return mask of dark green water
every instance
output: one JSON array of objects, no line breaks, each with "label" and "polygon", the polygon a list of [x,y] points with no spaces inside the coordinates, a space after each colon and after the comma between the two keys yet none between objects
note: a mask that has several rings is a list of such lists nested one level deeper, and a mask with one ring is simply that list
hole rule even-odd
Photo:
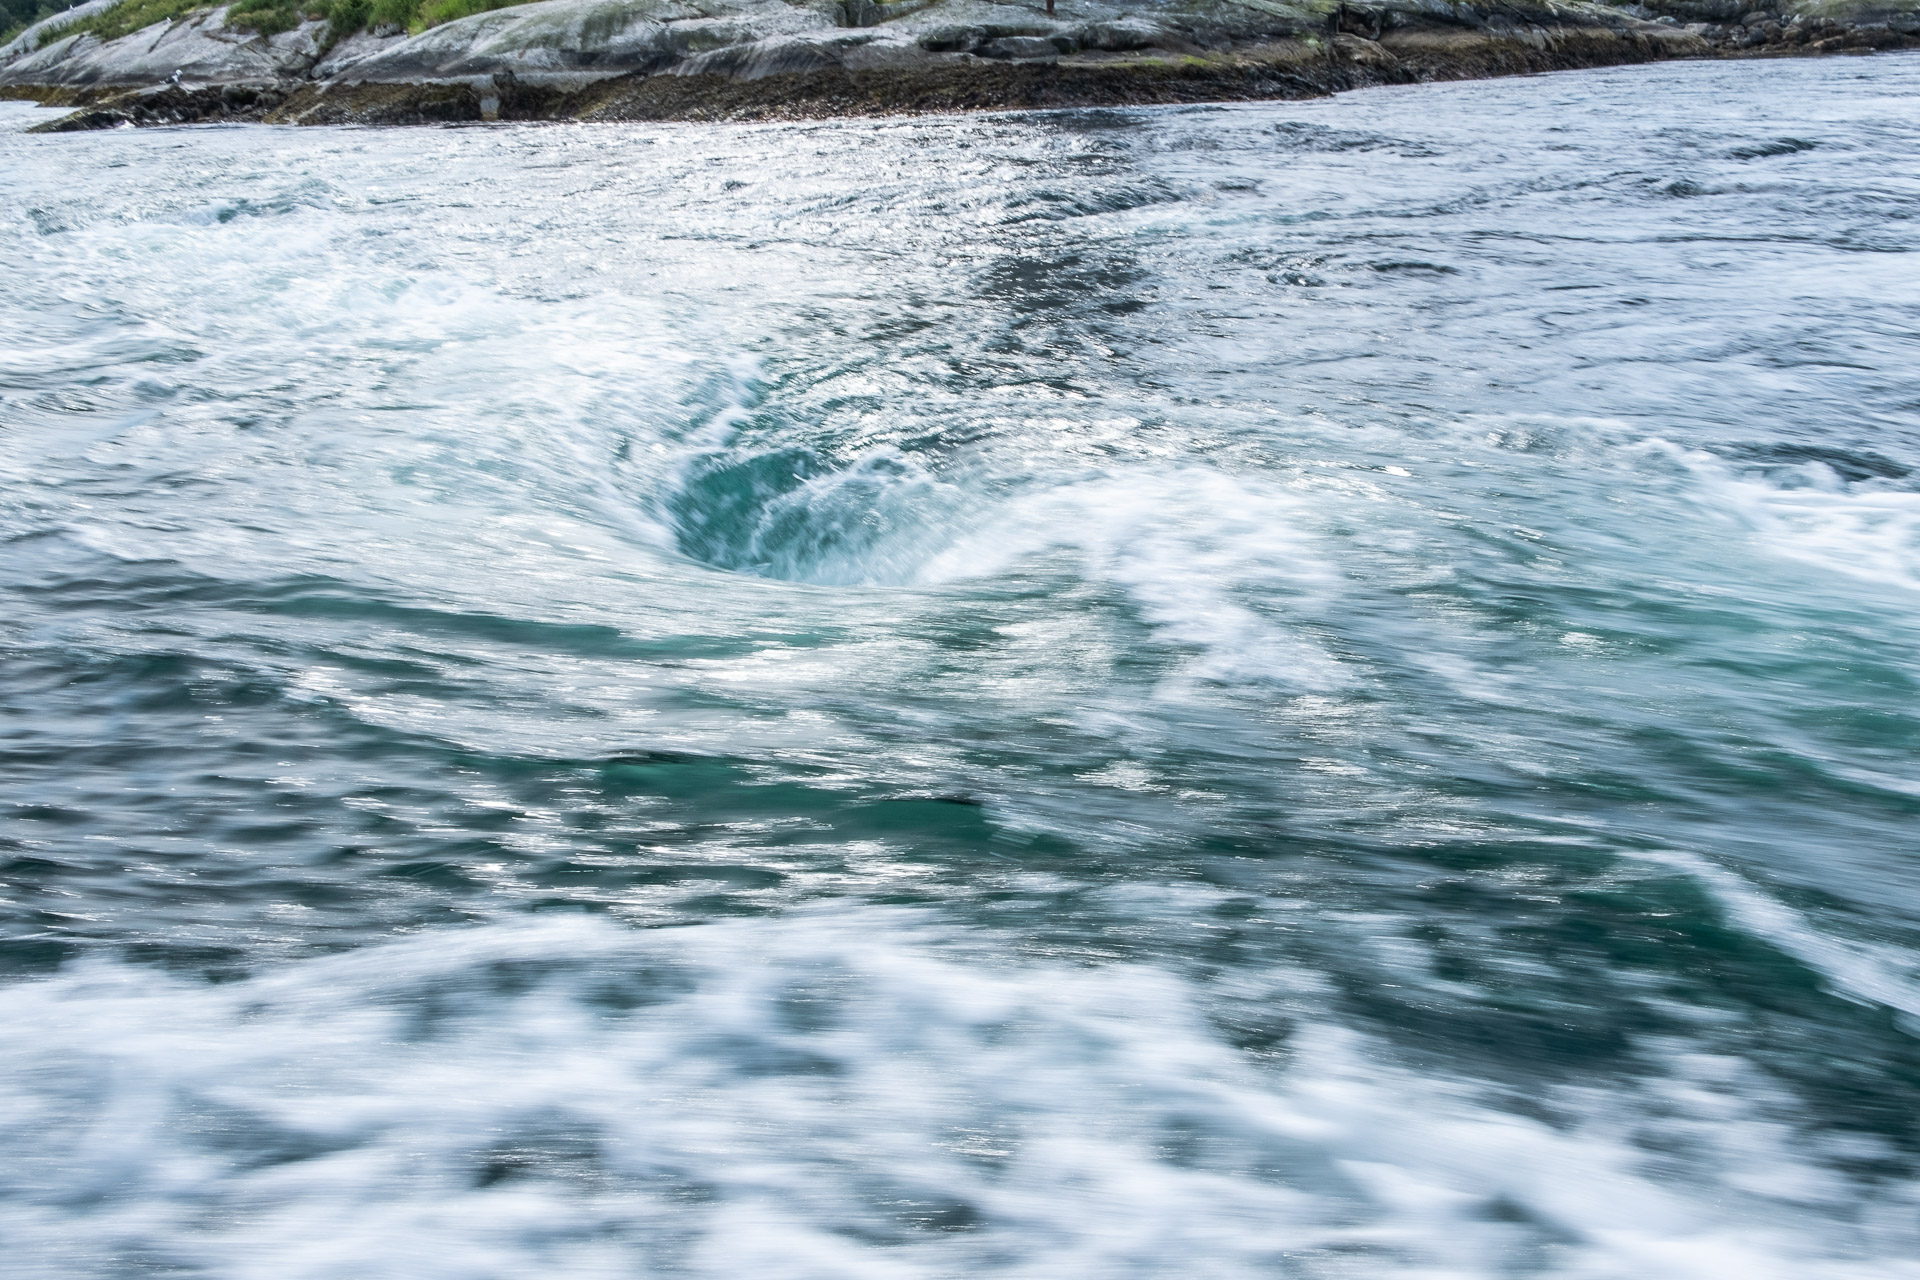
[{"label": "dark green water", "polygon": [[1631,69],[1247,107],[743,127],[154,131],[34,138],[15,104],[0,136],[0,932],[0,1241],[17,1276],[419,1277],[1909,1277],[1920,1245],[1920,59],[1884,58]]}]

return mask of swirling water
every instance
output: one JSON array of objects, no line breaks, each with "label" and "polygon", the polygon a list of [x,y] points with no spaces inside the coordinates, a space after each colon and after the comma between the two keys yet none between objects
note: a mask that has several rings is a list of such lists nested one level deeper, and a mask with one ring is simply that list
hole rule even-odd
[{"label": "swirling water", "polygon": [[1303,104],[750,126],[20,133],[39,111],[9,103],[0,134],[1,877],[0,1238],[14,1276],[1892,1277],[1920,1267],[1920,58],[1657,67],[1365,93]]}]

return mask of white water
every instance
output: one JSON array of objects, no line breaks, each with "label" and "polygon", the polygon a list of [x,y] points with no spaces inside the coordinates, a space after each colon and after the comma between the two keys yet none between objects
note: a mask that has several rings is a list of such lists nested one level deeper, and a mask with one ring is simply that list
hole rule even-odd
[{"label": "white water", "polygon": [[[4,997],[8,1231],[23,1277],[183,1267],[239,1276],[352,1277],[692,1274],[815,1277],[983,1274],[1476,1276],[1546,1270],[1570,1276],[1912,1276],[1913,1198],[1883,1201],[1842,1240],[1824,1238],[1826,1219],[1853,1214],[1852,1189],[1823,1170],[1771,1110],[1788,1105],[1736,1059],[1677,1053],[1665,1074],[1625,1096],[1577,1090],[1534,1097],[1526,1117],[1471,1084],[1397,1070],[1368,1039],[1332,1026],[1304,1026],[1284,1059],[1250,1061],[1221,1042],[1186,983],[1156,967],[1007,964],[913,913],[870,912],[637,933],[574,918],[385,945],[214,988],[103,964]],[[1269,971],[1240,978],[1281,1003],[1308,999],[1314,975]],[[1677,1168],[1641,1146],[1652,1131],[1697,1141]]]},{"label": "white water", "polygon": [[0,108],[0,646],[0,1238],[8,1276],[416,1277],[635,1276],[1911,1277],[1920,1274],[1919,812],[1920,472],[1920,62],[1882,58],[1642,68],[1244,107],[770,126],[331,131],[242,128],[29,137],[34,108]]}]

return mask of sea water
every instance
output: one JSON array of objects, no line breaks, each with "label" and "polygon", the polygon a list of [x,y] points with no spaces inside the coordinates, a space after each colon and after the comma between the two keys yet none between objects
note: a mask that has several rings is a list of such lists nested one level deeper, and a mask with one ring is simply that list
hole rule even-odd
[{"label": "sea water", "polygon": [[10,1277],[721,1277],[1880,1278],[1920,1274],[1920,57],[1646,67],[1367,92],[1303,103],[774,124],[353,130],[234,127],[33,136],[24,103],[0,118],[0,1243]]}]

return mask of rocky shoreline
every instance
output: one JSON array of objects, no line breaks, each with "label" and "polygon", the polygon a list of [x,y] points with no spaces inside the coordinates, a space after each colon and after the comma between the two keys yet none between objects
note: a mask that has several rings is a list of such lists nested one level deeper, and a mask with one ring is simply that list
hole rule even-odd
[{"label": "rocky shoreline", "polygon": [[1749,10],[1745,0],[1668,0],[1656,7],[1541,2],[1478,4],[1401,0],[1367,4],[1230,0],[1004,4],[962,0],[550,0],[491,11],[411,34],[379,29],[338,36],[320,19],[264,36],[220,6],[188,12],[112,40],[62,30],[126,0],[93,0],[30,28],[0,49],[0,95],[75,108],[39,130],[57,131],[229,121],[385,125],[517,120],[742,120],[1313,97],[1371,85],[1474,78],[1682,58],[1760,58],[1920,48],[1920,8],[1818,2]]}]

